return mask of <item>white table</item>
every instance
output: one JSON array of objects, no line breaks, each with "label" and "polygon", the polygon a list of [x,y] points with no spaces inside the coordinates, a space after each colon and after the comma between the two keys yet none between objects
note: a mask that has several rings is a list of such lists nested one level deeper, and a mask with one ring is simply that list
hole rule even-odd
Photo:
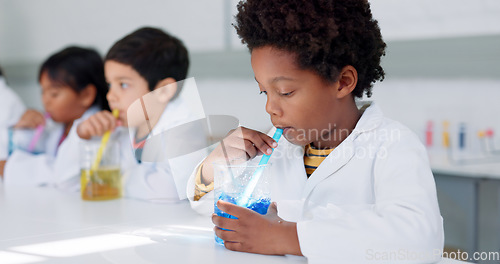
[{"label": "white table", "polygon": [[[82,201],[77,193],[67,193],[47,188],[28,188],[4,189],[0,183],[0,263],[132,263],[136,264],[149,263],[201,263],[205,264],[238,263],[308,263],[304,257],[288,256],[270,256],[233,252],[215,244],[212,230],[213,226],[209,218],[200,216],[191,210],[187,201],[176,204],[156,204],[126,199],[101,202],[90,202]],[[440,263],[464,263],[447,259]]]}]

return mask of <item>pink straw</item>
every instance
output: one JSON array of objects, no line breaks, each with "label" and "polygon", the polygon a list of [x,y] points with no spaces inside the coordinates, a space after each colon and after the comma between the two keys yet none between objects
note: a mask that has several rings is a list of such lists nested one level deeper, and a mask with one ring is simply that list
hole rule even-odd
[{"label": "pink straw", "polygon": [[[35,133],[28,147],[28,151],[31,152],[34,150],[36,145],[41,137],[42,134],[45,127],[45,125],[41,125],[37,126]],[[49,118],[51,116],[46,112],[44,116],[45,119]]]}]

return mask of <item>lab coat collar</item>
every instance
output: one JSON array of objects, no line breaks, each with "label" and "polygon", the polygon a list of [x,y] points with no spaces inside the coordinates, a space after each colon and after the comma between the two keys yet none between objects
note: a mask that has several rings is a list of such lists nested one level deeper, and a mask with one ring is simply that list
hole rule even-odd
[{"label": "lab coat collar", "polygon": [[359,134],[371,131],[375,129],[381,125],[383,118],[383,114],[380,108],[375,103],[371,103],[371,105],[366,109],[357,123],[352,133],[356,138]]},{"label": "lab coat collar", "polygon": [[382,123],[383,115],[379,107],[372,103],[364,112],[355,127],[352,133],[338,146],[324,160],[307,181],[302,196],[305,200],[309,196],[313,189],[323,180],[331,176],[340,169],[352,159],[355,153],[354,144],[354,140],[361,134],[374,130]]}]

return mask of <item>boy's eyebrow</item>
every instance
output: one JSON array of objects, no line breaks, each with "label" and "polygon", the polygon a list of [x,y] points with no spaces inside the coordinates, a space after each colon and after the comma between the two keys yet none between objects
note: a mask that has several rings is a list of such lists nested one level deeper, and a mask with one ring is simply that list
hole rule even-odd
[{"label": "boy's eyebrow", "polygon": [[120,76],[116,78],[119,80],[130,80],[132,79],[128,77],[124,77]]},{"label": "boy's eyebrow", "polygon": [[[274,78],[268,83],[273,83],[284,80],[289,81],[294,81],[295,79],[288,77],[283,76],[279,76]],[[256,79],[255,75],[254,78],[257,83],[258,83],[260,82]]]},{"label": "boy's eyebrow", "polygon": [[[118,77],[109,78],[112,80],[132,80],[131,78],[123,76],[116,76]],[[107,82],[109,82],[109,79],[107,78],[104,80]]]}]

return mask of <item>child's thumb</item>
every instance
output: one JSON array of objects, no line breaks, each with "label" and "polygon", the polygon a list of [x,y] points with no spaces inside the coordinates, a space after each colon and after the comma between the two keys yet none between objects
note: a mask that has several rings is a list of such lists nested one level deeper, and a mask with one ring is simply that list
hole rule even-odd
[{"label": "child's thumb", "polygon": [[272,202],[270,208],[272,210],[276,212],[277,212],[277,203],[276,202]]}]

